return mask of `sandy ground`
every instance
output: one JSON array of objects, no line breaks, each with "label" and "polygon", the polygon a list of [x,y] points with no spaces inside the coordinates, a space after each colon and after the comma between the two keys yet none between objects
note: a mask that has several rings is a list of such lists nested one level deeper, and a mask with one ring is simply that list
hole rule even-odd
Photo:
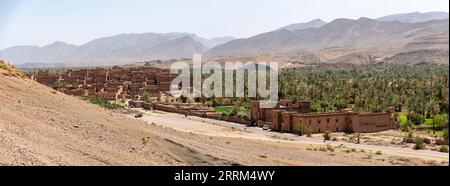
[{"label": "sandy ground", "polygon": [[[337,148],[344,147],[344,151],[357,152],[363,151],[376,153],[381,151],[381,154],[392,155],[391,159],[395,162],[395,158],[405,159],[406,158],[419,159],[432,162],[440,162],[436,164],[447,165],[449,157],[448,153],[444,153],[428,150],[414,150],[408,147],[375,145],[363,144],[358,144],[342,141],[330,141],[324,142],[321,134],[317,134],[310,138],[305,136],[299,136],[294,134],[265,131],[257,127],[247,127],[247,126],[230,122],[220,121],[192,116],[185,117],[184,115],[159,111],[145,111],[139,110],[145,114],[142,120],[153,124],[171,128],[180,131],[204,135],[237,138],[243,139],[260,140],[270,142],[275,142],[289,144],[292,146],[326,146],[326,145]],[[331,134],[335,136],[339,134]]]},{"label": "sandy ground", "polygon": [[[369,152],[358,149],[354,152],[348,147],[333,145],[328,148],[322,143],[301,143],[291,140],[264,138],[259,133],[242,131],[237,128],[225,127],[200,121],[194,122],[195,118],[187,119],[183,116],[166,114],[145,116],[147,122],[133,118],[128,115],[103,109],[98,106],[87,103],[79,98],[65,95],[32,81],[16,77],[3,76],[0,72],[0,165],[444,165],[448,159],[426,159],[419,157],[401,157],[394,154]],[[189,128],[193,122],[196,129]],[[255,128],[250,130],[259,130]]]}]

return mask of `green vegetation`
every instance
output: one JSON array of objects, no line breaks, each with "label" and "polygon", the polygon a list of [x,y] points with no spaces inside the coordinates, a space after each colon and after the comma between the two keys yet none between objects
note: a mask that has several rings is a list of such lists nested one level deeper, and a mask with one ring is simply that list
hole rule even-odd
[{"label": "green vegetation", "polygon": [[222,113],[226,115],[230,115],[233,111],[234,107],[232,106],[217,106],[219,107],[214,107],[214,111],[217,112],[218,112]]},{"label": "green vegetation", "polygon": [[84,96],[82,96],[81,99],[90,102],[91,104],[95,104],[100,106],[104,108],[111,109],[116,109],[121,107],[121,106],[115,103],[110,103],[109,101],[102,99],[94,97]]},{"label": "green vegetation", "polygon": [[2,60],[0,60],[0,69],[2,69],[8,71],[8,72],[17,71],[16,67],[12,65],[6,63]]},{"label": "green vegetation", "polygon": [[143,145],[147,145],[150,141],[150,137],[145,137],[141,138],[141,140]]},{"label": "green vegetation", "polygon": [[0,59],[0,69],[2,69],[8,71],[10,73],[16,74],[23,78],[27,77],[26,76],[25,74],[16,68],[16,66],[9,64]]},{"label": "green vegetation", "polygon": [[237,116],[245,119],[249,119],[250,117],[250,105],[248,101],[244,100],[240,100],[233,108],[233,110],[230,114],[230,115],[235,116]]},{"label": "green vegetation", "polygon": [[407,123],[405,122],[409,119],[407,119],[407,115],[403,113],[400,113],[397,119],[398,122],[402,124],[405,123]]},{"label": "green vegetation", "polygon": [[361,136],[360,133],[357,133],[356,136],[357,140],[357,144],[360,144],[360,140]]},{"label": "green vegetation", "polygon": [[311,129],[307,126],[303,125],[301,122],[298,126],[297,131],[298,129],[298,133],[301,137],[302,136],[306,134],[308,136],[306,137],[311,137]]},{"label": "green vegetation", "polygon": [[[311,101],[311,112],[337,111],[343,108],[350,108],[357,112],[385,112],[390,106],[395,109],[397,121],[403,125],[402,129],[406,130],[407,127],[424,124],[428,125],[433,122],[432,117],[440,114],[447,113],[449,106],[449,73],[447,64],[441,65],[432,64],[428,65],[406,65],[385,64],[381,65],[353,66],[349,65],[327,66],[318,66],[282,69],[279,75],[279,99],[289,99],[297,101],[303,98],[307,100]],[[198,98],[195,102],[201,102],[214,107],[236,103],[232,112],[224,111],[229,114],[244,117],[249,117],[249,112],[248,105],[251,99],[265,99],[257,95],[257,98],[219,98],[213,97],[208,99],[204,98]],[[247,93],[248,79],[244,79],[245,92]]]},{"label": "green vegetation", "polygon": [[414,149],[416,150],[420,150],[425,149],[425,144],[423,139],[421,138],[416,138],[415,140],[415,144]]},{"label": "green vegetation", "polygon": [[[416,113],[424,118],[432,113],[433,107],[437,105],[440,114],[448,112],[449,84],[448,78],[449,76],[448,65],[372,65],[370,66],[352,66],[330,67],[316,67],[292,69],[286,69],[281,72],[279,77],[280,95],[280,99],[290,99],[297,100],[302,97],[312,101],[312,111],[335,111],[344,108],[351,108],[355,111],[376,112],[384,111],[389,107],[394,107],[397,112],[406,111],[418,121],[422,118],[417,118]],[[400,118],[401,122],[405,122],[405,117],[401,115]]]},{"label": "green vegetation", "polygon": [[65,87],[66,83],[61,81],[56,81],[52,83],[51,87],[56,90],[61,88]]},{"label": "green vegetation", "polygon": [[443,130],[441,135],[444,140],[448,143],[449,141],[448,128]]},{"label": "green vegetation", "polygon": [[323,137],[325,141],[329,141],[331,138],[330,131],[325,131],[325,134],[324,132]]},{"label": "green vegetation", "polygon": [[146,92],[144,92],[140,98],[140,100],[146,102],[150,100],[150,97],[148,93]]},{"label": "green vegetation", "polygon": [[[449,120],[449,116],[446,114],[439,114],[434,117],[434,122],[434,123],[436,127],[448,128]],[[431,121],[432,122],[433,124],[433,121]]]},{"label": "green vegetation", "polygon": [[444,152],[448,153],[449,151],[448,146],[441,146],[439,149],[440,152]]}]

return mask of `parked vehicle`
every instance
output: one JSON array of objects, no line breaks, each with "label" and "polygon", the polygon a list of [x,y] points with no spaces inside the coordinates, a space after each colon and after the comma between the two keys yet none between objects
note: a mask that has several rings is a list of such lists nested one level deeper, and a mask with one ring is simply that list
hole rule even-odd
[{"label": "parked vehicle", "polygon": [[265,125],[261,128],[264,130],[269,130],[270,129],[268,125]]},{"label": "parked vehicle", "polygon": [[138,118],[144,117],[143,116],[143,114],[139,113],[140,114],[137,114],[133,117]]}]

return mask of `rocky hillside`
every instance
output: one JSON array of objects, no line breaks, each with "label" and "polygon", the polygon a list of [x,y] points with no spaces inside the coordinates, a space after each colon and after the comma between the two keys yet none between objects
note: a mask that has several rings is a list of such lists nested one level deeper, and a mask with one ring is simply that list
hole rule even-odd
[{"label": "rocky hillside", "polygon": [[232,162],[220,159],[197,151],[181,144],[192,140],[208,142],[208,139],[198,139],[194,136],[159,127],[132,119],[128,119],[125,115],[100,108],[75,97],[64,95],[49,88],[27,79],[19,77],[9,76],[10,72],[0,68],[0,165],[190,165],[194,164],[223,165],[232,164]]},{"label": "rocky hillside", "polygon": [[418,12],[413,12],[411,13],[397,14],[386,16],[379,18],[376,19],[379,21],[396,21],[408,23],[415,23],[428,21],[432,20],[449,19],[449,14],[446,12],[428,12],[424,13]]},{"label": "rocky hillside", "polygon": [[300,30],[291,30],[284,29],[262,34],[246,39],[235,40],[216,47],[208,51],[208,55],[217,56],[250,55],[270,54],[307,51],[315,53],[331,49],[348,50],[354,50],[374,52],[398,50],[403,52],[406,47],[419,41],[427,47],[433,47],[448,48],[448,40],[438,43],[431,42],[428,38],[437,35],[448,35],[448,20],[436,20],[425,22],[416,23],[388,22],[383,22],[367,18],[361,18],[357,20],[345,19],[337,19],[329,23],[317,28],[311,28]]}]

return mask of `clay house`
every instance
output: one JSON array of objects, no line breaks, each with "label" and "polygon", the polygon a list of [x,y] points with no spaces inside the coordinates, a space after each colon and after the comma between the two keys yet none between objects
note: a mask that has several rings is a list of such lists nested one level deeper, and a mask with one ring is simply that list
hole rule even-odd
[{"label": "clay house", "polygon": [[83,89],[67,89],[64,88],[60,90],[65,94],[75,96],[84,96],[88,95],[88,91]]},{"label": "clay house", "polygon": [[158,85],[148,85],[143,88],[140,88],[139,91],[139,95],[141,95],[141,96],[145,93],[146,93],[150,96],[148,97],[159,97],[160,95],[160,89]]},{"label": "clay house", "polygon": [[35,76],[34,79],[38,82],[45,85],[49,86],[53,84],[54,82],[59,81],[61,80],[60,76],[54,75],[50,75],[46,76]]},{"label": "clay house", "polygon": [[299,133],[302,129],[302,132],[318,133],[322,133],[326,131],[335,132],[357,132],[361,133],[376,132],[398,128],[398,125],[394,122],[391,109],[383,113],[355,113],[348,109],[344,109],[339,112],[313,113],[306,112],[304,111],[309,111],[309,103],[304,102],[294,103],[284,100],[279,102],[275,108],[260,108],[260,101],[252,101],[250,106],[251,108],[251,120],[255,121],[257,126],[261,126],[268,125],[271,129],[284,132],[288,132]]}]

